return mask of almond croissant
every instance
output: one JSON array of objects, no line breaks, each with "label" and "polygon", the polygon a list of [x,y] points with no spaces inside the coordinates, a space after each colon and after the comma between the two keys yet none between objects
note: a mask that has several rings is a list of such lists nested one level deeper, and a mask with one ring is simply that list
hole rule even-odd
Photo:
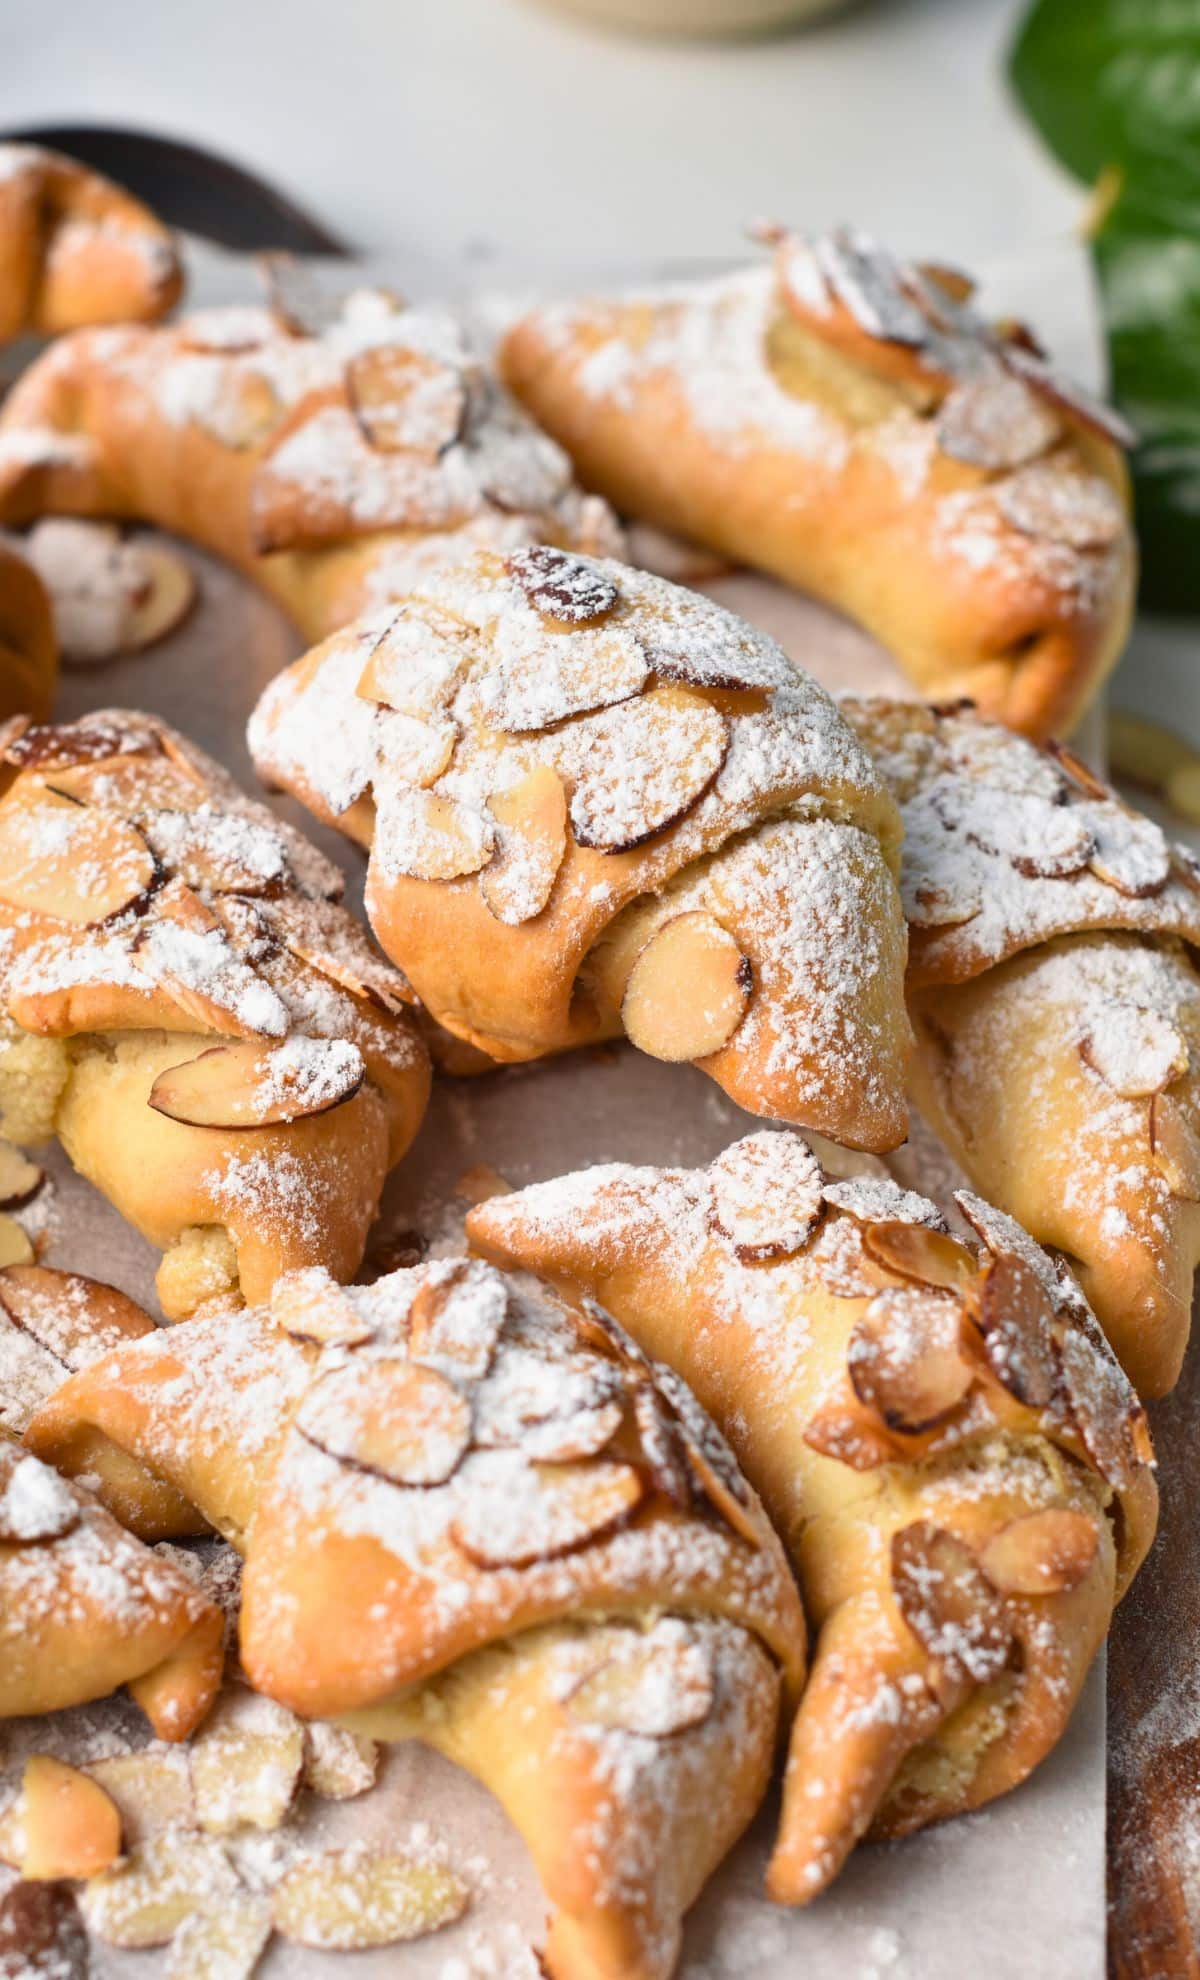
[{"label": "almond croissant", "polygon": [[909,1004],[918,1042],[912,1077],[913,1097],[978,1188],[1068,1258],[1126,1370],[1143,1395],[1162,1395],[1178,1377],[1190,1325],[1193,1279],[1200,1253],[1200,981],[1193,958],[1200,935],[1200,865],[1062,748],[1040,749],[963,708],[867,701],[844,708],[896,792],[906,823],[901,886],[910,925]]},{"label": "almond croissant", "polygon": [[50,714],[58,672],[58,651],[51,600],[37,573],[17,550],[0,541],[0,720],[21,713],[42,720]]},{"label": "almond croissant", "polygon": [[371,849],[366,906],[374,930],[440,1024],[496,1059],[517,1061],[624,1034],[656,1058],[697,1063],[747,1109],[807,1124],[856,1147],[889,1148],[906,1132],[903,921],[893,883],[898,823],[890,800],[826,694],[764,635],[699,596],[641,572],[543,547],[436,567],[395,608],[346,629],[281,675],[264,694],[249,729],[258,769]]},{"label": "almond croissant", "polygon": [[165,1312],[178,1316],[210,1297],[259,1299],[282,1268],[320,1262],[345,1278],[356,1272],[385,1177],[419,1127],[429,1090],[428,1057],[405,1007],[412,994],[336,901],[343,879],[302,836],[241,795],[227,774],[160,721],[128,711],[102,711],[67,726],[10,726],[0,763],[0,1119],[9,1138],[27,1145],[58,1135],[75,1165],[165,1256],[157,1284]]},{"label": "almond croissant", "polygon": [[572,1298],[591,1293],[608,1305],[647,1353],[671,1362],[722,1426],[790,1552],[816,1633],[813,1667],[790,1744],[780,1836],[767,1878],[772,1896],[802,1904],[829,1883],[861,1835],[894,1836],[988,1801],[1023,1779],[1060,1737],[1115,1605],[1153,1538],[1157,1501],[1144,1416],[1074,1283],[1015,1223],[973,1196],[959,1199],[982,1248],[952,1237],[933,1205],[884,1178],[828,1179],[801,1138],[765,1131],[733,1145],[707,1169],[690,1171],[601,1166],[479,1205],[467,1221],[471,1241],[490,1258],[544,1272]]},{"label": "almond croissant", "polygon": [[778,1543],[722,1441],[679,1381],[649,1362],[603,1312],[476,1261],[454,1260],[398,1272],[367,1288],[340,1289],[322,1272],[293,1273],[276,1283],[269,1311],[244,1314],[237,1332],[202,1317],[117,1350],[74,1375],[41,1409],[27,1432],[32,1447],[72,1468],[84,1462],[137,1522],[135,1470],[182,1492],[245,1553],[240,1657],[254,1686],[307,1716],[335,1714],[380,1737],[422,1739],[473,1772],[495,1792],[526,1841],[553,1909],[546,1961],[556,1980],[664,1980],[674,1967],[683,1913],[756,1811],[770,1774],[782,1683],[793,1703],[804,1677],[804,1618]]}]

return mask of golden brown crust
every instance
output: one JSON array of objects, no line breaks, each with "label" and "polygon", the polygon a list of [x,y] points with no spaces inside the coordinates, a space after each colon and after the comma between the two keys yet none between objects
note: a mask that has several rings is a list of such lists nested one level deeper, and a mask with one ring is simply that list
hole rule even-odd
[{"label": "golden brown crust", "polygon": [[542,1271],[568,1290],[604,1299],[648,1353],[672,1360],[723,1426],[789,1547],[818,1636],[814,1667],[792,1738],[782,1829],[769,1879],[777,1898],[803,1902],[830,1880],[861,1833],[896,1833],[987,1800],[1022,1778],[1060,1734],[1113,1607],[1152,1539],[1157,1504],[1144,1417],[1076,1288],[1011,1220],[964,1196],[962,1206],[985,1242],[981,1252],[947,1235],[933,1206],[881,1179],[830,1182],[798,1138],[762,1133],[732,1147],[706,1171],[597,1168],[477,1206],[467,1230],[486,1256]]},{"label": "golden brown crust", "polygon": [[[306,323],[276,305],[201,311],[167,328],[78,333],[55,344],[19,381],[0,414],[0,519],[22,526],[50,513],[140,519],[190,538],[238,566],[275,597],[308,639],[318,639],[401,590],[430,559],[480,544],[504,551],[544,539],[602,553],[619,550],[619,533],[605,503],[580,495],[563,452],[535,427],[472,355],[457,324],[446,315],[405,309],[382,291],[358,291],[325,321]],[[424,366],[422,392],[391,382],[388,424],[365,416],[353,382],[365,365],[395,365]],[[458,428],[428,428],[447,398],[460,408]]]},{"label": "golden brown crust", "polygon": [[183,288],[182,269],[170,231],[142,203],[103,176],[58,153],[30,145],[3,144],[0,155],[0,341],[7,341],[28,330],[49,337],[87,325],[153,320],[166,314],[178,300]]},{"label": "golden brown crust", "polygon": [[625,1033],[656,1057],[696,1061],[746,1108],[812,1125],[846,1143],[890,1147],[905,1133],[901,931],[892,891],[895,819],[864,754],[852,745],[829,699],[764,636],[710,603],[650,575],[542,547],[504,560],[483,555],[435,570],[393,611],[349,627],[287,671],[267,690],[249,726],[258,769],[371,849],[366,898],[372,925],[439,1023],[496,1059],[518,1060]]},{"label": "golden brown crust", "polygon": [[1132,610],[1135,564],[1125,467],[1107,414],[1053,377],[1026,344],[991,330],[970,306],[856,237],[839,234],[815,243],[782,236],[775,266],[688,288],[538,307],[507,335],[500,359],[507,382],[542,425],[566,446],[583,478],[619,509],[811,590],[860,620],[892,651],[924,695],[971,694],[996,717],[1036,735],[1070,728],[1120,654]]},{"label": "golden brown crust", "polygon": [[[428,1057],[405,1007],[412,994],[331,896],[342,878],[301,836],[243,797],[226,774],[161,722],[112,710],[58,728],[26,728],[8,739],[0,814],[0,924],[4,929],[2,1086],[5,1112],[17,1140],[58,1132],[76,1164],[150,1240],[171,1253],[159,1278],[164,1305],[176,1315],[217,1294],[261,1298],[281,1269],[320,1263],[347,1278],[356,1270],[386,1172],[407,1148],[422,1118],[429,1087]],[[30,1040],[61,1041],[48,1069],[29,1077]],[[198,1255],[223,1232],[227,1261]],[[196,1273],[188,1271],[188,1245],[198,1246]]]},{"label": "golden brown crust", "polygon": [[1200,1257],[1200,987],[1193,957],[1200,935],[1200,883],[1194,858],[1061,748],[1039,749],[962,708],[929,710],[905,703],[865,701],[842,706],[899,798],[907,827],[900,882],[910,929],[909,1001],[918,1043],[912,1074],[914,1099],[980,1190],[1075,1262],[1085,1291],[1128,1373],[1144,1396],[1162,1395],[1177,1378],[1189,1332],[1193,1279]]},{"label": "golden brown crust", "polygon": [[58,653],[51,602],[37,573],[17,550],[0,541],[0,720],[22,714],[41,721],[50,714],[57,677]]}]

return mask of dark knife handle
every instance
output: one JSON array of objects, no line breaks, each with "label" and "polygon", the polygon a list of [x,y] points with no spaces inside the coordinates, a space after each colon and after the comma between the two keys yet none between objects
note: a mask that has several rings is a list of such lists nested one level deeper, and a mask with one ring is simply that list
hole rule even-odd
[{"label": "dark knife handle", "polygon": [[353,248],[258,175],[202,146],[148,132],[111,126],[46,124],[4,132],[6,139],[39,144],[58,150],[115,180],[148,205],[169,224],[237,251],[275,249],[300,254],[350,257]]}]

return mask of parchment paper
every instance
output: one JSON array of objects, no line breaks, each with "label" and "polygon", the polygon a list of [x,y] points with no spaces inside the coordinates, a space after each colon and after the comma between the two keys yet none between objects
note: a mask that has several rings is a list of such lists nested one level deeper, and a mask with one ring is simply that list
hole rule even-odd
[{"label": "parchment paper", "polygon": [[[687,1927],[683,1980],[1016,1980],[1053,1971],[1057,1980],[1100,1980],[1104,1957],[1104,1693],[1100,1667],[1093,1673],[1069,1734],[1028,1784],[985,1811],[896,1845],[859,1848],[834,1888],[803,1913],[778,1911],[761,1897],[761,1874],[776,1812],[773,1800],[698,1903]],[[381,1231],[419,1230],[437,1251],[457,1248],[465,1204],[455,1196],[455,1181],[471,1166],[486,1162],[518,1185],[601,1160],[700,1164],[755,1124],[698,1071],[657,1064],[625,1047],[604,1048],[471,1081],[440,1082],[418,1143],[387,1186]],[[314,1803],[305,1816],[306,1840],[401,1839],[419,1824],[440,1837],[473,1886],[473,1905],[463,1923],[429,1940],[375,1954],[312,1954],[275,1942],[260,1968],[267,1980],[346,1975],[348,1980],[533,1980],[528,1945],[542,1936],[543,1904],[526,1853],[488,1793],[443,1760],[412,1745],[393,1750],[374,1793],[347,1804]],[[65,678],[59,709],[67,719],[102,704],[148,706],[184,730],[254,788],[244,742],[244,721],[262,687],[299,647],[276,608],[212,560],[189,552],[201,578],[201,602],[179,634],[150,654]],[[895,669],[867,638],[834,616],[758,579],[737,577],[712,589],[782,638],[794,656],[836,688],[904,690]],[[58,1157],[49,1262],[108,1278],[153,1307],[154,1255]],[[118,1701],[51,1721],[0,1726],[0,1781],[31,1746],[67,1746],[82,1728],[90,1744],[129,1729],[131,1709]],[[97,1945],[94,1970],[104,1980],[158,1980],[162,1953],[118,1954]],[[362,862],[352,849],[285,800],[279,803],[349,871],[348,899],[359,902]],[[230,293],[228,258],[220,258],[220,280],[202,286],[205,301]]]}]

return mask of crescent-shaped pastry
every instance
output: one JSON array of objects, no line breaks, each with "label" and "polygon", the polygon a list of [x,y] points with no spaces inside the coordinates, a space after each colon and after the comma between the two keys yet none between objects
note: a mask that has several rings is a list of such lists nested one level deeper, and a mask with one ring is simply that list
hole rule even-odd
[{"label": "crescent-shaped pastry", "polygon": [[124,1684],[145,1713],[159,1739],[184,1740],[200,1722],[218,1692],[224,1665],[224,1617],[188,1573],[134,1539],[82,1486],[66,1481],[0,1430],[0,1719],[46,1712],[104,1697]]},{"label": "crescent-shaped pastry", "polygon": [[906,1133],[903,917],[893,887],[897,822],[891,799],[824,692],[764,635],[700,596],[631,568],[542,546],[502,558],[487,554],[433,568],[395,608],[346,629],[278,677],[250,720],[249,741],[259,771],[370,848],[366,907],[375,932],[440,1024],[498,1060],[518,1061],[623,1034],[654,1057],[697,1063],[748,1110],[812,1126],[844,1143],[874,1149],[894,1146]]},{"label": "crescent-shaped pastry", "polygon": [[590,1292],[608,1305],[647,1353],[671,1362],[722,1427],[789,1549],[817,1635],[813,1666],[791,1742],[781,1830],[767,1885],[781,1902],[805,1902],[830,1882],[861,1835],[895,1836],[988,1801],[1021,1781],[1060,1737],[1118,1597],[1142,1560],[1154,1532],[1157,1500],[1144,1415],[1074,1283],[1012,1220],[972,1196],[959,1199],[981,1247],[951,1236],[933,1205],[884,1178],[829,1179],[800,1137],[764,1132],[733,1145],[707,1169],[690,1171],[601,1166],[479,1205],[467,1221],[471,1241],[490,1258],[543,1271],[571,1297]]},{"label": "crescent-shaped pastry", "polygon": [[238,1335],[202,1317],[122,1348],[71,1377],[29,1426],[30,1445],[73,1468],[86,1454],[105,1491],[111,1454],[182,1491],[246,1553],[239,1647],[251,1683],[304,1715],[338,1715],[385,1739],[420,1738],[471,1770],[494,1791],[527,1842],[553,1909],[547,1963],[556,1980],[664,1980],[674,1967],[682,1914],[757,1809],[770,1773],[782,1686],[793,1704],[804,1677],[804,1617],[779,1544],[723,1442],[680,1382],[648,1361],[604,1312],[477,1261],[452,1260],[395,1273],[368,1288],[340,1288],[319,1271],[283,1277],[266,1312],[243,1315]]},{"label": "crescent-shaped pastry", "polygon": [[843,706],[895,791],[905,817],[902,889],[910,925],[909,1006],[919,1044],[912,1073],[914,1099],[980,1191],[1016,1216],[1041,1241],[1066,1254],[1128,1374],[1143,1395],[1162,1395],[1177,1379],[1188,1335],[1200,1236],[1200,983],[1192,955],[1200,937],[1200,864],[1062,748],[1040,749],[963,708],[870,701]]},{"label": "crescent-shaped pastry", "polygon": [[19,551],[0,540],[0,720],[22,713],[36,720],[44,720],[50,713],[58,674],[58,650],[52,605],[48,593],[36,571]]},{"label": "crescent-shaped pastry", "polygon": [[321,1262],[342,1278],[356,1272],[386,1174],[412,1141],[429,1095],[429,1060],[405,1006],[412,994],[337,901],[342,876],[298,833],[243,796],[223,770],[154,717],[103,710],[67,726],[10,726],[0,761],[0,1119],[9,1138],[25,1146],[57,1134],[75,1165],[165,1256],[157,1281],[164,1311],[175,1317],[214,1297],[259,1300],[282,1269]]},{"label": "crescent-shaped pastry", "polygon": [[971,282],[949,271],[901,264],[863,236],[845,228],[813,241],[775,231],[775,264],[700,284],[540,306],[514,327],[501,348],[501,370],[517,396],[570,453],[582,478],[625,514],[663,527],[816,594],[863,623],[895,656],[924,695],[972,694],[990,713],[1034,735],[1071,727],[1115,661],[1128,634],[1136,564],[1122,448],[1132,437],[1117,417],[1056,377],[1022,325],[989,325],[971,303]]},{"label": "crescent-shaped pastry", "polygon": [[0,520],[21,526],[49,514],[129,518],[157,524],[226,558],[276,597],[307,639],[316,640],[403,590],[427,561],[479,544],[505,551],[542,539],[606,553],[619,551],[620,535],[604,502],[579,493],[567,455],[538,429],[472,353],[458,323],[448,314],[408,309],[382,291],[356,290],[338,307],[309,312],[278,288],[273,305],[202,310],[168,327],[81,332],[54,345],[19,379],[0,413]]},{"label": "crescent-shaped pastry", "polygon": [[0,143],[0,343],[27,331],[50,337],[82,326],[157,319],[167,313],[178,300],[184,285],[181,266],[171,233],[143,204],[114,183],[61,154],[29,144]]}]

